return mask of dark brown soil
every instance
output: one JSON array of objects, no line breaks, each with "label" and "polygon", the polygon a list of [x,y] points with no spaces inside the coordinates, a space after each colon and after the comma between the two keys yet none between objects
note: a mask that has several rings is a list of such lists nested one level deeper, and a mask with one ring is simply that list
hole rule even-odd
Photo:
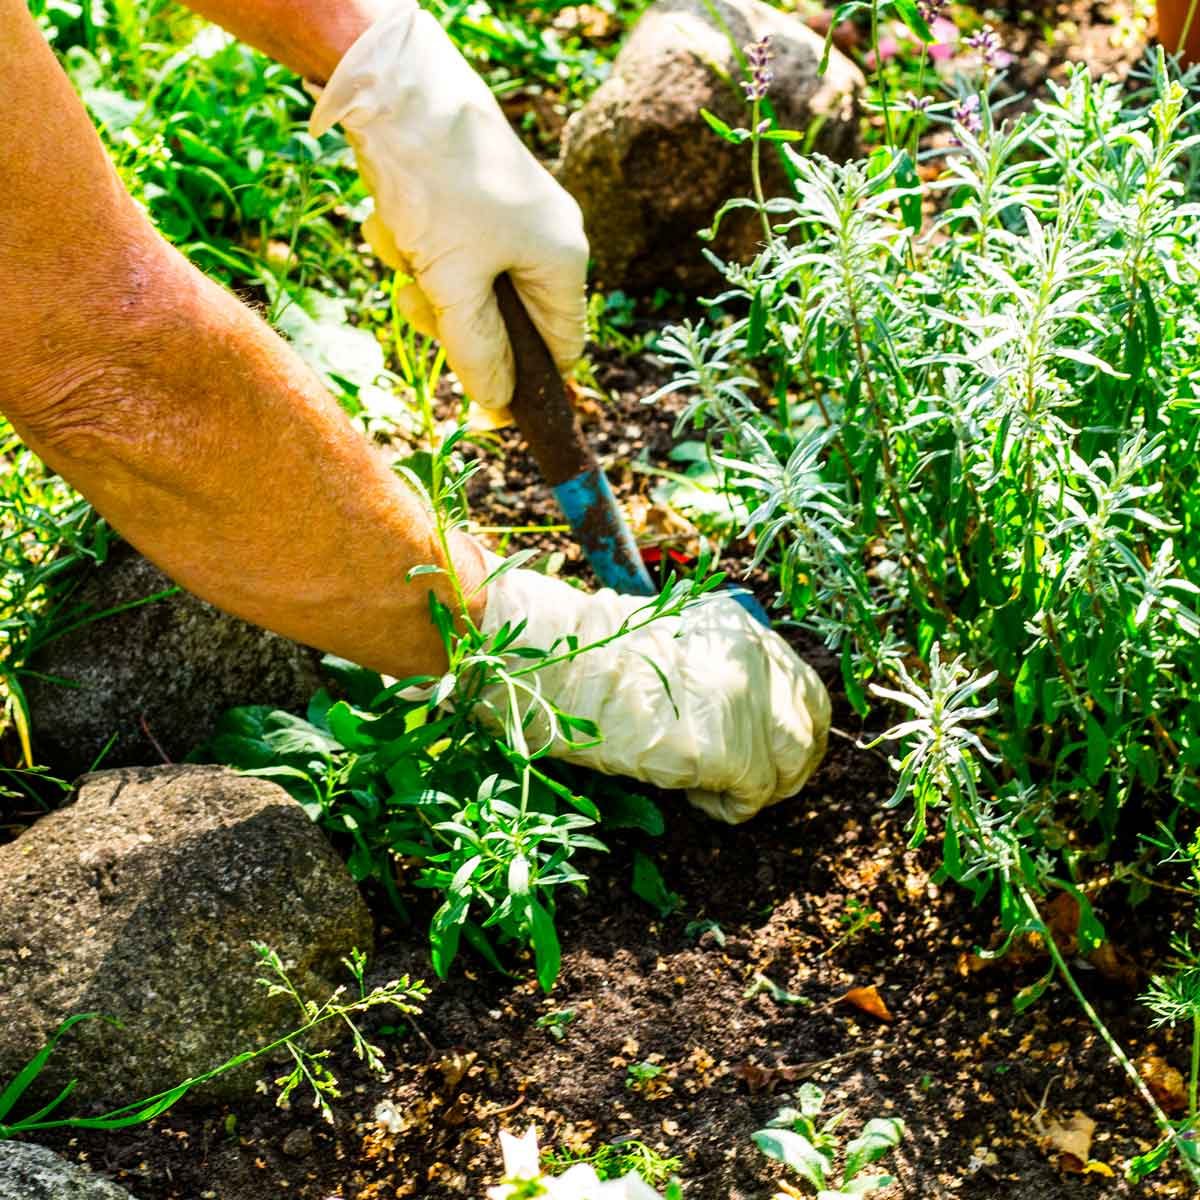
[{"label": "dark brown soil", "polygon": [[[480,1198],[500,1167],[497,1132],[537,1125],[543,1147],[591,1150],[610,1140],[636,1138],[678,1158],[690,1200],[768,1197],[780,1177],[749,1140],[805,1078],[819,1083],[852,1130],[872,1115],[900,1115],[910,1130],[894,1164],[900,1181],[888,1197],[1047,1200],[1134,1194],[1119,1178],[1123,1160],[1152,1143],[1153,1125],[1076,1004],[1056,985],[1030,1013],[1015,1015],[1011,997],[1045,969],[1040,961],[971,971],[969,952],[994,934],[989,905],[973,912],[963,891],[935,883],[936,847],[907,850],[903,811],[884,810],[892,776],[880,755],[858,748],[863,730],[842,702],[829,758],[805,794],[738,828],[720,826],[691,811],[679,796],[662,796],[669,827],[662,839],[612,837],[611,852],[584,863],[592,887],[561,903],[562,975],[551,996],[543,996],[523,963],[509,980],[468,959],[433,994],[414,1031],[383,1040],[391,1074],[376,1081],[345,1052],[333,1064],[346,1093],[329,1128],[306,1105],[282,1112],[266,1096],[241,1108],[171,1112],[149,1127],[113,1134],[65,1134],[44,1140],[126,1185],[138,1200],[196,1200]],[[638,403],[655,382],[652,365],[609,360],[596,375],[615,402],[584,404],[593,443],[619,460],[662,460],[670,444],[671,414]],[[552,509],[512,431],[504,433],[503,488],[476,497],[475,518],[497,523],[553,521]],[[1134,1004],[1138,976],[1118,985],[1083,964],[1079,972],[1093,1002],[1131,1053],[1146,1052],[1145,1016]],[[374,979],[431,975],[422,934],[430,899],[416,895],[416,928],[382,928]],[[1080,1111],[1097,1123],[1089,1173],[1070,1172],[1051,1144],[1053,1125]],[[681,903],[663,919],[630,890],[634,849],[651,854]],[[1143,909],[1115,934],[1124,946],[1161,947],[1170,917]],[[841,999],[850,989],[874,987],[894,1019],[886,1022]],[[842,939],[851,901],[878,913],[878,931]],[[1165,1173],[1139,1194],[1184,1196],[1186,1185]],[[645,491],[652,478],[623,471],[613,477],[623,496]],[[800,646],[836,690],[834,662],[819,646]],[[1169,1033],[1155,1037],[1160,1051],[1184,1069],[1187,1049]],[[641,1087],[630,1087],[629,1064],[658,1064],[663,1073]],[[559,1042],[538,1018],[573,1013]],[[775,1000],[763,978],[784,990]]]},{"label": "dark brown soil", "polygon": [[[989,902],[972,911],[962,890],[935,882],[937,838],[917,852],[907,849],[903,812],[885,810],[892,775],[881,756],[859,748],[863,730],[842,701],[829,757],[804,795],[737,829],[717,825],[690,810],[679,796],[662,797],[669,828],[661,839],[610,837],[611,852],[582,863],[592,880],[588,895],[567,896],[561,904],[562,974],[551,996],[541,994],[524,963],[509,980],[468,958],[433,992],[422,1018],[402,1037],[379,1036],[391,1073],[375,1080],[345,1051],[332,1064],[346,1091],[328,1127],[306,1106],[280,1111],[268,1094],[236,1109],[174,1110],[148,1127],[112,1134],[47,1135],[45,1142],[124,1184],[138,1200],[381,1200],[481,1198],[499,1173],[498,1131],[537,1126],[543,1147],[583,1151],[634,1137],[678,1158],[688,1200],[766,1200],[781,1178],[749,1140],[805,1079],[818,1082],[852,1131],[872,1115],[901,1115],[909,1131],[893,1165],[900,1181],[884,1197],[1061,1200],[1098,1196],[1187,1196],[1191,1188],[1169,1170],[1137,1189],[1120,1180],[1123,1161],[1156,1141],[1152,1121],[1075,1002],[1057,983],[1027,1014],[1015,1015],[1011,998],[1045,970],[1040,960],[976,970],[969,953],[995,935]],[[665,521],[647,497],[655,480],[630,463],[665,464],[674,415],[638,402],[661,380],[650,361],[601,351],[595,379],[609,399],[583,398],[585,428],[623,501],[631,500],[642,539],[692,549],[688,531]],[[1187,1047],[1169,1030],[1150,1035],[1135,997],[1171,926],[1170,913],[1148,904],[1131,915],[1107,914],[1116,944],[1133,951],[1137,969],[1108,973],[1075,964],[1088,996],[1131,1055],[1158,1053],[1184,1070]],[[559,517],[513,431],[502,432],[472,488],[473,517],[480,525],[554,525]],[[415,927],[382,928],[373,979],[431,975],[424,940],[430,898],[417,894]],[[1089,4],[1061,5],[1047,24],[1070,17],[1080,26],[1070,56],[1124,72],[1131,53],[1113,51]],[[640,848],[657,862],[680,907],[662,918],[631,891],[632,854]],[[1057,1152],[1053,1131],[1078,1112],[1096,1121],[1089,1171]],[[1015,68],[1022,86],[1036,85],[1068,55],[1030,36]],[[548,531],[512,542],[564,553],[567,574],[585,570],[575,547]],[[874,987],[893,1019],[883,1020],[842,999],[850,989]],[[878,930],[844,938],[852,903],[878,913]],[[837,692],[836,669],[821,647],[800,645]],[[645,1085],[631,1087],[627,1067],[647,1061],[663,1071]],[[570,1012],[559,1041],[538,1018]]]}]

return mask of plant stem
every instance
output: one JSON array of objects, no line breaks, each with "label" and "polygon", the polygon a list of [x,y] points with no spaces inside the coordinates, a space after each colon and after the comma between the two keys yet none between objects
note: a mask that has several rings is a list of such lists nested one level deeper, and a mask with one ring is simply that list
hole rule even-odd
[{"label": "plant stem", "polygon": [[1196,1120],[1198,1107],[1198,1084],[1200,1084],[1200,1012],[1193,1014],[1193,1031],[1189,1087],[1189,1125],[1193,1125]]},{"label": "plant stem", "polygon": [[[1045,932],[1044,941],[1054,966],[1084,1013],[1091,1022],[1112,1056],[1130,1080],[1150,1110],[1157,1124],[1172,1143],[1193,1181],[1200,1185],[1200,1167],[1192,1160],[1179,1134],[1157,1102],[1131,1060],[1112,1034],[1078,985],[1051,933]],[[1041,924],[1042,917],[1030,892],[1024,883],[1014,881],[1017,890],[1030,915]],[[1198,1042],[1193,1038],[1193,1085],[1196,1078],[1195,1069]],[[1193,1086],[1192,1099],[1194,1104],[1195,1091]],[[1200,1036],[1199,1024],[1196,1035]]]},{"label": "plant stem", "polygon": [[[871,45],[875,58],[876,75],[885,127],[886,142],[890,150],[895,150],[895,141],[892,128],[886,83],[884,77],[883,63],[879,45],[878,16],[878,0],[873,0],[870,11],[871,31]],[[1198,0],[1192,0],[1194,5]]]},{"label": "plant stem", "polygon": [[755,100],[752,105],[751,124],[751,144],[752,148],[751,159],[752,183],[764,234],[765,241],[769,245],[772,239],[772,232],[767,212],[764,191],[762,184],[760,154],[761,138],[760,127],[761,100]]}]

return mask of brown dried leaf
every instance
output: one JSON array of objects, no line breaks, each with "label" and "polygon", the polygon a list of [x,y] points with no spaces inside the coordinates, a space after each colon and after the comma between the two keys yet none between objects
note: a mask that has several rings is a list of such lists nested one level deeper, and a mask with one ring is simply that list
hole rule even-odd
[{"label": "brown dried leaf", "polygon": [[892,1022],[894,1018],[874,984],[866,987],[852,989],[839,998],[839,1002],[848,1003],[865,1013],[885,1022]]},{"label": "brown dried leaf", "polygon": [[1148,1052],[1142,1055],[1136,1063],[1139,1073],[1157,1102],[1169,1113],[1176,1114],[1186,1110],[1188,1103],[1187,1085],[1181,1072],[1160,1055]]},{"label": "brown dried leaf", "polygon": [[768,1067],[752,1062],[747,1062],[732,1068],[731,1074],[745,1082],[751,1093],[756,1094],[763,1091],[772,1094],[776,1086],[782,1082],[791,1083],[802,1077],[803,1068],[799,1066],[786,1066]]},{"label": "brown dried leaf", "polygon": [[446,1093],[454,1093],[479,1055],[474,1051],[461,1052],[453,1051],[439,1060],[436,1065],[437,1070],[442,1074]]},{"label": "brown dried leaf", "polygon": [[1096,1122],[1085,1114],[1077,1111],[1062,1122],[1055,1120],[1047,1123],[1043,1140],[1044,1149],[1052,1155],[1056,1156],[1059,1169],[1068,1172],[1079,1173],[1085,1170],[1090,1160],[1091,1143],[1096,1129]]}]

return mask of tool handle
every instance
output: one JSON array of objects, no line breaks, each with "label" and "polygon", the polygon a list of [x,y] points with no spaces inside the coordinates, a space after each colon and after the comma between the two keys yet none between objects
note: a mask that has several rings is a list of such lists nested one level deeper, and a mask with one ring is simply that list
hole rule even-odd
[{"label": "tool handle", "polygon": [[495,281],[496,295],[514,353],[516,382],[510,411],[600,582],[624,594],[655,595],[657,590],[643,563],[635,540],[620,511],[609,484],[583,434],[567,397],[560,372],[506,273]]},{"label": "tool handle", "polygon": [[509,276],[502,273],[495,282],[495,292],[514,353],[516,382],[511,411],[547,484],[556,487],[596,466],[595,457],[585,441],[567,396],[561,375],[549,351],[521,301]]}]

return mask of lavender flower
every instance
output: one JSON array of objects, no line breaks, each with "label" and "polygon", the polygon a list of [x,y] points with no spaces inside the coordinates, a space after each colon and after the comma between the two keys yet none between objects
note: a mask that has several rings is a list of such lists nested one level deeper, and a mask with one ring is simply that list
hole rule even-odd
[{"label": "lavender flower", "polygon": [[982,120],[980,108],[980,97],[976,94],[972,94],[960,101],[953,111],[952,120],[967,132],[974,135],[982,131]]},{"label": "lavender flower", "polygon": [[769,34],[760,40],[744,47],[752,76],[750,80],[742,81],[741,85],[745,92],[747,100],[752,103],[759,102],[766,97],[774,77],[773,72],[770,67],[771,57],[769,45]]},{"label": "lavender flower", "polygon": [[1005,65],[1009,57],[1005,54],[998,33],[989,25],[984,25],[981,29],[965,39],[965,46],[979,54],[982,63],[986,68],[993,69]]},{"label": "lavender flower", "polygon": [[928,95],[919,97],[910,92],[905,97],[904,105],[911,111],[915,113],[923,113],[927,111],[932,103],[933,97]]},{"label": "lavender flower", "polygon": [[933,22],[941,16],[948,4],[948,0],[917,0],[918,12],[927,25],[932,26]]}]

